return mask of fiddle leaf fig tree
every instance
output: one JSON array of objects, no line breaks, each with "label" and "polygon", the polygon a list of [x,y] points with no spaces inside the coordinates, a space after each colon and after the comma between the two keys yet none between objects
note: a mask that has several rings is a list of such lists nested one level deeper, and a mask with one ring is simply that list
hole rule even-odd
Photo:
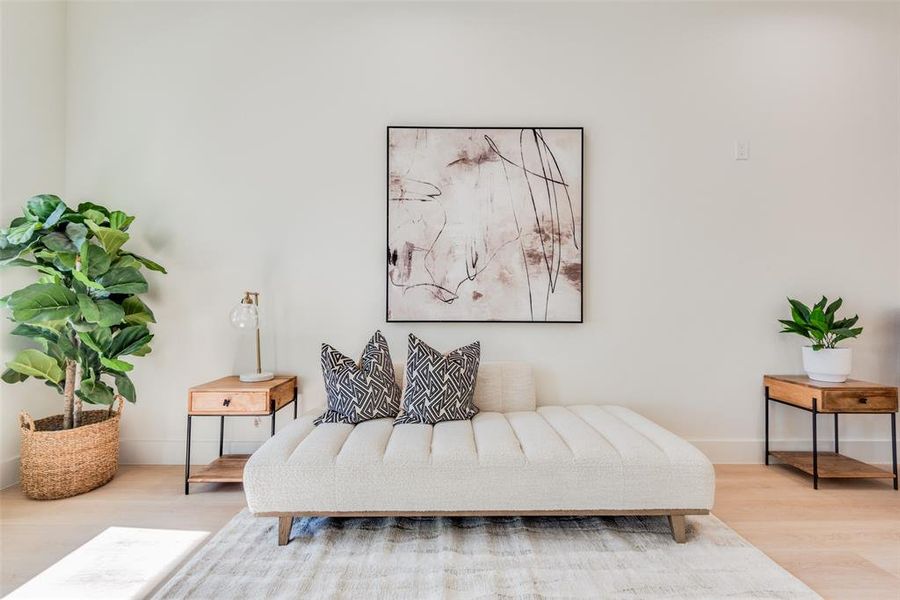
[{"label": "fiddle leaf fig tree", "polygon": [[22,350],[10,362],[0,378],[7,383],[17,383],[32,377],[40,379],[64,396],[64,429],[79,426],[82,402],[112,406],[117,394],[132,402],[136,402],[136,392],[128,373],[133,369],[132,358],[149,354],[152,337],[148,326],[156,322],[153,313],[140,296],[149,290],[142,269],[167,273],[158,263],[125,249],[134,216],[85,201],[73,210],[55,195],[40,195],[27,200],[23,216],[14,219],[7,228],[0,230],[0,267],[25,267],[37,272],[39,280],[0,299],[15,326],[11,333],[31,339],[38,347]]}]

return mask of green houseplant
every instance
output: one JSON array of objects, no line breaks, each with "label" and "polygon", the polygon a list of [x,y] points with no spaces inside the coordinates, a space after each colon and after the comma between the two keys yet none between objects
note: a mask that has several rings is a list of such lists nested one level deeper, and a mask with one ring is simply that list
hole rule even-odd
[{"label": "green houseplant", "polygon": [[791,320],[779,319],[783,327],[781,333],[793,333],[808,339],[811,343],[802,349],[804,370],[811,379],[830,382],[845,382],[851,371],[852,351],[848,348],[836,348],[837,344],[845,340],[858,337],[864,329],[860,327],[854,327],[858,321],[858,315],[848,318],[838,318],[836,313],[843,303],[841,297],[831,303],[824,295],[812,308],[795,299],[788,298],[791,310]]},{"label": "green houseplant", "polygon": [[[73,469],[58,490],[42,493],[41,467],[49,462],[57,464],[68,446],[80,444],[107,420],[105,427],[115,429],[115,465],[100,474],[96,487],[111,478],[117,464],[118,442],[118,412],[112,411],[115,399],[136,401],[136,390],[128,374],[134,368],[130,358],[148,355],[152,336],[148,326],[156,321],[152,311],[139,296],[149,290],[143,269],[166,273],[161,265],[125,249],[133,216],[86,201],[73,210],[55,195],[39,195],[27,200],[23,216],[14,219],[6,229],[0,230],[0,266],[30,268],[38,274],[37,281],[0,299],[15,325],[12,334],[30,339],[37,347],[22,350],[7,364],[1,380],[14,384],[32,377],[40,379],[63,396],[63,414],[34,422],[23,413],[22,486],[31,497],[61,497],[85,491],[86,470]],[[107,406],[104,411],[82,411],[83,403]],[[51,453],[36,453],[36,445],[52,449]],[[101,445],[113,446],[107,436]],[[71,464],[85,464],[82,457]]]}]

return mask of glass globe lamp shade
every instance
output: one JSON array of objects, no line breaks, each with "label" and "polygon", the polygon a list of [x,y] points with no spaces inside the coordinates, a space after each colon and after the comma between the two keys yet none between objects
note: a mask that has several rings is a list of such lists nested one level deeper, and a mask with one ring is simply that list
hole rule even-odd
[{"label": "glass globe lamp shade", "polygon": [[233,326],[239,329],[257,329],[259,322],[259,315],[257,305],[242,302],[234,307],[230,314],[230,320]]}]

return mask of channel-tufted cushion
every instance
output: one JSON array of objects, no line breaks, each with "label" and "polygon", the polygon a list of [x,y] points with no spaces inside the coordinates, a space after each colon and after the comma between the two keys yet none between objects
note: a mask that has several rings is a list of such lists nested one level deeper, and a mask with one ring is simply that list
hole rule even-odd
[{"label": "channel-tufted cushion", "polygon": [[[484,408],[471,420],[393,426],[393,419],[378,419],[354,425],[328,423],[313,427],[313,415],[302,417],[271,438],[251,457],[243,473],[248,505],[253,512],[453,511],[709,509],[713,504],[714,475],[711,463],[699,450],[672,433],[624,407],[591,405],[546,406],[531,410],[516,410],[500,401],[501,412]],[[515,384],[494,378],[501,370],[487,369],[501,397],[506,395]],[[527,390],[511,395],[527,405]]]}]

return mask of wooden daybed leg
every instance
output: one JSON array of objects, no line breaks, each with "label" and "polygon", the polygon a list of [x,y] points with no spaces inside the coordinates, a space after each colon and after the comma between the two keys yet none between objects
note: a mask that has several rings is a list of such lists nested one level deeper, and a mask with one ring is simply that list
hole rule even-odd
[{"label": "wooden daybed leg", "polygon": [[668,518],[669,523],[674,540],[678,543],[685,543],[686,539],[686,523],[684,515],[669,515]]},{"label": "wooden daybed leg", "polygon": [[290,535],[292,527],[293,517],[291,516],[278,516],[278,545],[283,546],[288,544],[290,540]]}]

